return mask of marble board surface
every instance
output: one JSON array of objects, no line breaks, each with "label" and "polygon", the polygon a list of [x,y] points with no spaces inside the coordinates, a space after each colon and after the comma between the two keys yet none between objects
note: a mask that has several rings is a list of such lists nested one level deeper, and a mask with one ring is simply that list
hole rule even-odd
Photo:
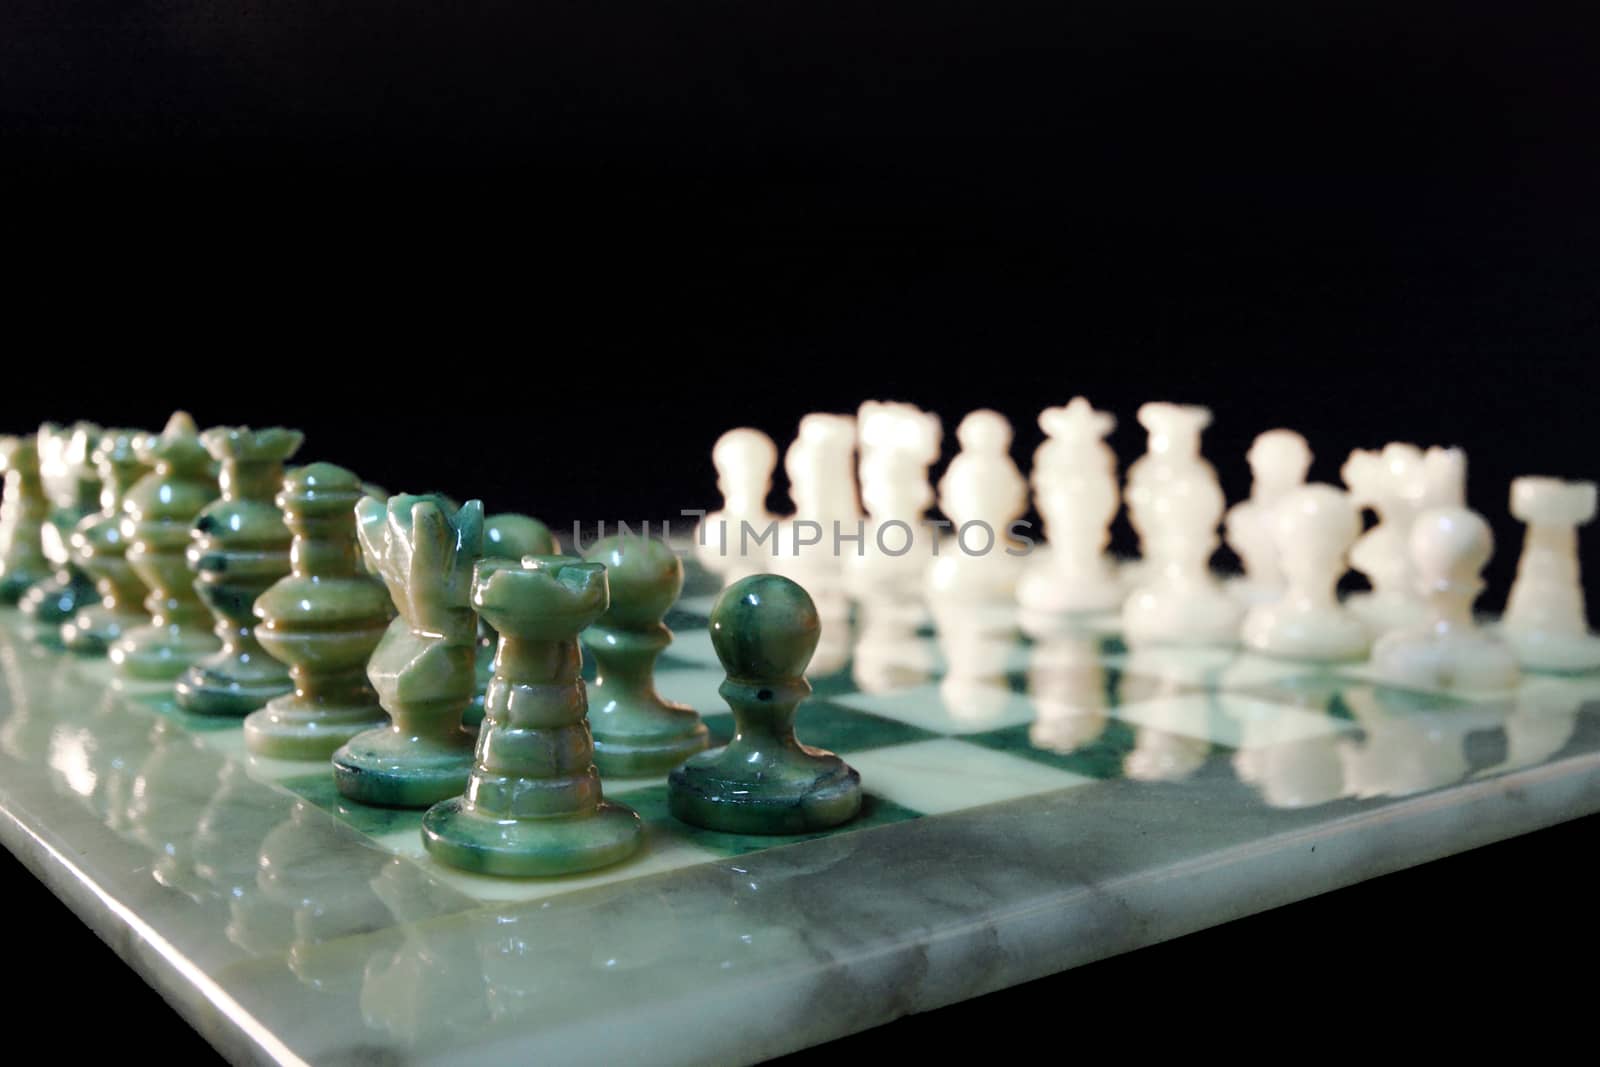
[{"label": "marble board surface", "polygon": [[[1514,694],[1480,698],[1389,689],[1356,667],[1328,672],[1232,652],[1128,651],[1110,623],[1032,635],[1009,620],[936,624],[912,605],[862,602],[829,614],[797,730],[803,742],[837,751],[859,770],[869,798],[856,823],[802,838],[754,838],[695,830],[669,818],[661,780],[606,780],[606,791],[646,818],[646,848],[614,869],[562,879],[499,879],[452,872],[423,853],[417,813],[356,807],[336,796],[327,766],[264,760],[246,754],[238,722],[186,716],[162,693],[119,688],[106,663],[46,650],[23,638],[14,612],[0,617],[0,839],[231,1061],[294,1064],[576,1062],[735,1064],[760,1060],[1484,844],[1600,811],[1600,677],[1528,677]],[[713,596],[697,584],[668,618],[678,636],[659,667],[662,694],[702,710],[714,735],[726,738],[732,721],[715,693],[722,678],[705,627]]]}]

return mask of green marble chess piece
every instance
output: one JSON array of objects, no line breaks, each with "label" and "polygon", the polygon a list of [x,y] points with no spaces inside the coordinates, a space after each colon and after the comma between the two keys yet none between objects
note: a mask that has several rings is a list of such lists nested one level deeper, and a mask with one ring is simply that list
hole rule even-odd
[{"label": "green marble chess piece", "polygon": [[655,660],[674,638],[662,620],[681,592],[684,582],[683,564],[669,546],[657,539],[624,533],[595,541],[584,558],[606,565],[610,596],[609,609],[581,635],[585,646],[596,660],[597,674],[590,688],[590,719],[597,769],[604,776],[662,775],[707,746],[709,732],[694,709],[661,699],[654,686]]},{"label": "green marble chess piece", "polygon": [[283,486],[285,463],[303,443],[303,434],[296,430],[218,427],[201,434],[204,446],[220,466],[221,498],[208,505],[194,521],[186,558],[194,577],[193,587],[215,619],[214,631],[223,649],[191,666],[176,682],[175,699],[182,708],[197,714],[243,717],[294,688],[286,667],[264,651],[255,636],[254,604],[258,596],[290,572],[291,534],[274,499]]},{"label": "green marble chess piece", "polygon": [[355,504],[363,495],[356,475],[330,463],[316,463],[289,471],[276,501],[292,533],[291,574],[275,583],[255,601],[256,637],[268,654],[288,665],[295,691],[274,699],[244,719],[246,746],[257,755],[284,759],[323,760],[357,734],[386,721],[367,676],[366,665],[390,621],[391,605],[387,590],[365,569],[357,541]]},{"label": "green marble chess piece", "polygon": [[470,600],[474,562],[481,553],[484,522],[480,500],[452,510],[441,497],[400,494],[383,501],[364,496],[356,508],[358,531],[365,558],[381,576],[400,615],[392,621],[367,666],[367,674],[392,722],[357,735],[333,755],[336,785],[343,795],[361,803],[384,806],[422,808],[461,794],[466,787],[474,756],[474,735],[462,726],[462,715],[473,695],[478,621]]},{"label": "green marble chess piece", "polygon": [[569,557],[528,556],[519,561],[485,558],[476,565],[472,590],[474,606],[501,634],[477,754],[465,794],[434,806],[425,814],[422,831],[425,847],[441,862],[473,872],[513,876],[550,876],[574,873],[615,864],[636,852],[642,841],[642,825],[635,811],[604,799],[589,730],[578,634],[606,611],[609,598],[605,566]]},{"label": "green marble chess piece", "polygon": [[0,436],[0,471],[4,472],[4,496],[0,503],[0,605],[15,605],[30,586],[51,575],[51,567],[42,547],[42,527],[50,512],[50,505],[41,480],[37,440],[31,436]]},{"label": "green marble chess piece", "polygon": [[858,814],[862,800],[859,774],[835,754],[800,744],[793,733],[796,708],[812,691],[803,674],[820,639],[820,620],[813,600],[799,584],[776,574],[757,574],[739,580],[723,591],[714,607],[709,625],[713,646],[728,676],[719,690],[733,711],[736,732],[730,744],[692,757],[669,775],[669,812],[684,822],[718,831],[746,834],[783,834],[816,831],[844,823]]},{"label": "green marble chess piece", "polygon": [[[529,516],[513,513],[502,513],[485,519],[482,557],[518,559],[528,555],[551,555],[559,552],[558,544],[545,524]],[[488,685],[493,673],[493,659],[498,636],[490,625],[480,616],[478,622],[478,647],[475,665],[475,693],[463,717],[463,723],[472,728],[477,728],[484,718],[484,703]]]},{"label": "green marble chess piece", "polygon": [[47,422],[39,431],[41,481],[53,508],[41,531],[42,549],[54,568],[52,575],[29,587],[18,603],[32,639],[55,646],[61,645],[61,626],[96,597],[93,582],[72,557],[70,537],[78,522],[97,509],[100,482],[91,457],[101,430],[92,424],[80,422],[67,429]]},{"label": "green marble chess piece", "polygon": [[220,643],[208,628],[209,615],[194,588],[186,557],[192,522],[220,492],[211,459],[189,414],[179,410],[170,419],[160,436],[140,440],[141,457],[155,469],[132,486],[124,498],[123,534],[128,543],[126,560],[150,591],[143,604],[151,618],[148,624],[127,630],[110,648],[109,656],[124,678],[170,681],[199,659],[218,650]]},{"label": "green marble chess piece", "polygon": [[151,469],[138,454],[144,432],[126,429],[105,430],[92,454],[101,482],[100,511],[83,519],[71,533],[70,544],[75,561],[92,578],[99,599],[81,608],[61,629],[62,642],[75,653],[101,656],[126,630],[143,624],[149,617],[138,607],[146,588],[126,560],[127,543],[121,524],[124,498],[131,487]]}]

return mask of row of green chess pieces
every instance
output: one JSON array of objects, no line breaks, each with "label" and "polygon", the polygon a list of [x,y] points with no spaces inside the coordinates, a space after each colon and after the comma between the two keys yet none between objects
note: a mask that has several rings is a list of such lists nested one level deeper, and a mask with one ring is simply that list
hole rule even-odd
[{"label": "row of green chess pieces", "polygon": [[[93,452],[106,485],[100,514],[83,517],[71,537],[74,560],[95,582],[100,601],[66,613],[62,574],[50,577],[52,595],[22,597],[36,624],[56,605],[63,643],[79,652],[107,651],[126,679],[174,682],[178,704],[199,715],[243,715],[250,750],[272,758],[331,759],[340,792],[361,803],[425,808],[425,845],[444,862],[471,870],[516,876],[571,873],[618,862],[640,847],[638,815],[603,798],[599,774],[669,774],[670,811],[683,821],[733,833],[794,833],[825,828],[853,818],[860,806],[859,777],[838,758],[795,741],[794,710],[811,690],[803,675],[821,632],[814,605],[802,588],[779,576],[759,575],[728,587],[712,613],[711,640],[729,675],[721,690],[736,718],[731,744],[707,753],[707,732],[696,711],[661,700],[653,685],[654,662],[672,638],[662,620],[683,587],[682,563],[665,544],[640,537],[602,539],[581,559],[557,556],[547,527],[522,515],[486,519],[477,500],[459,508],[441,496],[375,495],[347,470],[325,463],[283,471],[302,438],[292,430],[217,429],[201,435],[181,412],[159,437],[111,431]],[[17,438],[0,444],[7,482],[0,518],[0,577],[19,590],[31,564],[17,534],[40,517],[37,468]],[[591,733],[579,635],[597,657],[596,727]],[[479,617],[499,633],[492,661],[479,644]],[[137,582],[149,588],[144,617],[133,610]],[[215,618],[214,637],[203,628],[206,607]]]}]

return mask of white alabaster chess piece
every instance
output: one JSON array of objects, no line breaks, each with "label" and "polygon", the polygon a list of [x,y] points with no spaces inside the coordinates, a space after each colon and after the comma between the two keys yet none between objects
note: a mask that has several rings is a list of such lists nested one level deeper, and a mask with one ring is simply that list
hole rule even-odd
[{"label": "white alabaster chess piece", "polygon": [[1210,571],[1208,562],[1218,545],[1217,528],[1224,510],[1224,498],[1213,469],[1199,454],[1199,435],[1211,419],[1207,409],[1151,402],[1141,407],[1138,418],[1149,432],[1149,452],[1131,467],[1126,497],[1144,557],[1139,584],[1122,606],[1124,638],[1131,644],[1235,645],[1244,608],[1226,594]]},{"label": "white alabaster chess piece", "polygon": [[1276,599],[1285,589],[1285,577],[1279,564],[1276,540],[1272,530],[1275,506],[1283,497],[1304,484],[1313,457],[1305,438],[1290,429],[1275,429],[1257,436],[1246,456],[1252,475],[1251,496],[1227,511],[1225,526],[1227,544],[1239,557],[1244,569],[1244,576],[1229,583],[1228,590],[1249,603],[1265,603]]},{"label": "white alabaster chess piece", "polygon": [[1513,688],[1521,678],[1517,662],[1509,646],[1497,636],[1480,628],[1473,619],[1472,606],[1483,587],[1481,573],[1493,552],[1492,532],[1483,518],[1465,508],[1435,508],[1422,511],[1413,522],[1409,541],[1420,593],[1426,601],[1430,618],[1420,626],[1393,631],[1381,637],[1373,647],[1372,665],[1378,676],[1406,688],[1497,692]]},{"label": "white alabaster chess piece", "polygon": [[1369,580],[1373,591],[1349,596],[1348,605],[1375,634],[1416,625],[1427,617],[1427,609],[1416,591],[1416,579],[1408,539],[1416,514],[1429,507],[1465,507],[1466,456],[1461,449],[1432,446],[1425,450],[1413,444],[1392,441],[1379,452],[1353,450],[1340,474],[1358,506],[1374,508],[1379,523],[1360,538],[1350,553],[1350,565]]},{"label": "white alabaster chess piece", "polygon": [[1243,641],[1248,648],[1271,656],[1320,662],[1337,662],[1364,658],[1372,641],[1366,626],[1338,602],[1337,584],[1346,569],[1348,553],[1362,530],[1359,513],[1347,494],[1330,485],[1313,484],[1289,491],[1274,506],[1268,532],[1273,536],[1276,560],[1288,585],[1275,602],[1254,605],[1247,614],[1242,629]]},{"label": "white alabaster chess piece", "polygon": [[1515,479],[1511,487],[1511,513],[1527,525],[1524,545],[1500,630],[1514,649],[1523,667],[1534,671],[1576,672],[1600,669],[1600,637],[1590,631],[1586,616],[1577,545],[1577,529],[1593,520],[1596,514],[1597,490],[1595,482],[1568,482],[1553,478],[1528,476]]},{"label": "white alabaster chess piece", "polygon": [[855,468],[856,418],[846,415],[811,413],[801,419],[796,438],[785,453],[784,466],[796,512],[782,523],[779,554],[811,561],[824,560],[836,563],[839,557],[833,551],[835,531],[853,533],[861,517]]},{"label": "white alabaster chess piece", "polygon": [[760,569],[760,554],[772,555],[777,544],[768,531],[777,521],[765,506],[777,460],[777,449],[771,438],[760,430],[746,427],[729,430],[720,437],[713,448],[712,461],[718,475],[718,489],[725,499],[722,508],[704,517],[696,536],[696,554],[713,571]]},{"label": "white alabaster chess piece", "polygon": [[940,508],[950,521],[953,532],[942,538],[928,572],[928,591],[931,596],[974,601],[1009,601],[1014,595],[1024,552],[1012,535],[1012,526],[1027,509],[1027,484],[1009,452],[1013,434],[1009,421],[995,411],[984,409],[967,414],[956,430],[961,449],[938,484]]},{"label": "white alabaster chess piece", "polygon": [[1119,607],[1126,593],[1105,553],[1111,524],[1120,505],[1115,454],[1103,439],[1116,427],[1113,415],[1095,410],[1084,397],[1074,397],[1066,406],[1044,409],[1038,421],[1048,438],[1035,453],[1032,474],[1033,497],[1044,524],[1049,547],[1031,558],[1018,586],[1019,603],[1031,611],[1070,614],[1110,611]]},{"label": "white alabaster chess piece", "polygon": [[862,498],[869,517],[862,527],[860,545],[844,545],[841,549],[853,589],[872,585],[913,586],[919,584],[933,556],[932,532],[923,525],[927,509],[934,497],[927,470],[939,457],[942,441],[940,418],[909,404],[868,401],[861,406],[858,416],[860,451],[859,473]]},{"label": "white alabaster chess piece", "polygon": [[1415,591],[1415,578],[1407,539],[1422,496],[1422,450],[1411,444],[1389,443],[1382,451],[1354,450],[1341,470],[1341,477],[1358,507],[1373,508],[1379,522],[1360,537],[1350,552],[1350,567],[1365,576],[1372,587],[1371,592],[1351,594],[1346,603],[1376,633],[1418,624],[1426,618],[1426,607]]}]

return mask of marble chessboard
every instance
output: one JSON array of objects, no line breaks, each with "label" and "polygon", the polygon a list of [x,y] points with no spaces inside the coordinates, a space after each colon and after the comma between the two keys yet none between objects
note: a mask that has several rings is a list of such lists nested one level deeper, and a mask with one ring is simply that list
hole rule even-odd
[{"label": "marble chessboard", "polygon": [[[0,839],[230,1061],[300,1064],[564,1062],[710,1064],[757,1061],[1600,810],[1600,677],[1529,677],[1509,696],[1430,693],[1388,688],[1358,668],[1322,670],[1230,651],[1129,651],[1110,618],[1034,635],[1003,620],[940,627],[914,603],[871,602],[828,617],[796,730],[804,743],[836,751],[858,769],[867,795],[859,818],[830,832],[794,837],[739,836],[692,828],[668,816],[664,781],[607,779],[606,795],[637,809],[647,825],[644,850],[614,868],[566,878],[493,878],[444,868],[422,850],[419,812],[359,807],[339,797],[327,765],[264,760],[246,753],[238,720],[188,716],[163,692],[119,689],[106,663],[47,650],[23,637],[14,611],[0,618]],[[662,694],[701,709],[715,738],[731,731],[706,624],[718,582],[692,566],[690,584],[667,621],[677,635],[656,676]]]}]

